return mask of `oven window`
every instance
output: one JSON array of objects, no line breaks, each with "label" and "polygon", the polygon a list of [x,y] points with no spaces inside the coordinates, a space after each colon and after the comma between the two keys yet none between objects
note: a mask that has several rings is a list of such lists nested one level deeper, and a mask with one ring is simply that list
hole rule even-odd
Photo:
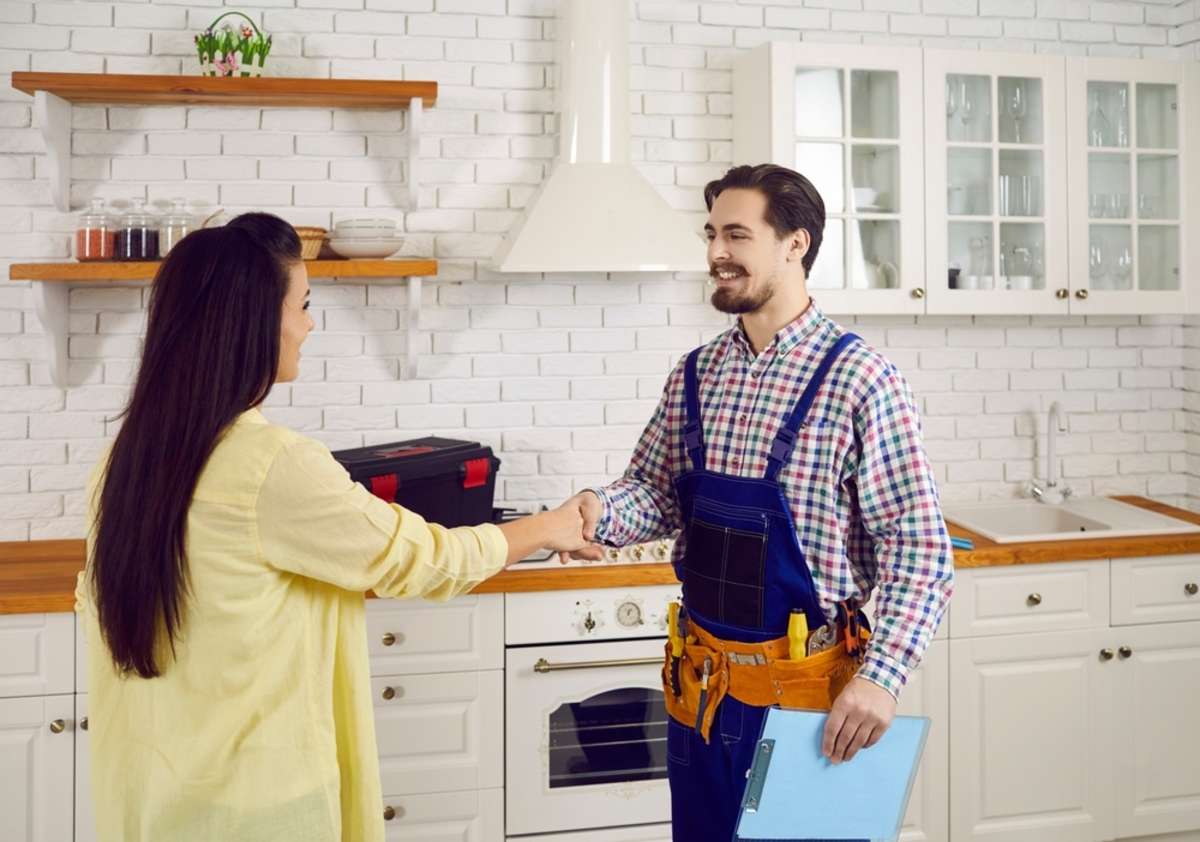
[{"label": "oven window", "polygon": [[662,691],[642,688],[621,688],[596,695],[579,702],[564,704],[549,715],[549,787],[558,788],[667,778],[666,749],[667,716]]}]

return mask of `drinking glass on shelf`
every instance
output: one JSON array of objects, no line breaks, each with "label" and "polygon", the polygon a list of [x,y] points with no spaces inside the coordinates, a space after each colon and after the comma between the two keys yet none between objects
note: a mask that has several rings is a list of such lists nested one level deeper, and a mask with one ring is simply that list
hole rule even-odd
[{"label": "drinking glass on shelf", "polygon": [[969,85],[966,79],[960,81],[960,91],[959,104],[960,118],[964,128],[974,119],[976,108],[975,102],[970,94]]},{"label": "drinking glass on shelf", "polygon": [[1021,80],[1014,80],[1005,98],[1004,103],[1007,115],[1013,120],[1014,132],[1014,142],[1021,143],[1021,121],[1027,113],[1027,100]]},{"label": "drinking glass on shelf", "polygon": [[948,77],[945,86],[945,96],[946,114],[947,118],[952,118],[958,108],[959,102],[958,90],[956,85],[952,79]]},{"label": "drinking glass on shelf", "polygon": [[1100,90],[1093,86],[1089,91],[1088,129],[1089,145],[1097,147],[1106,145],[1111,130],[1111,126],[1108,119],[1105,115],[1101,103]]},{"label": "drinking glass on shelf", "polygon": [[1102,282],[1106,272],[1104,250],[1099,242],[1091,242],[1089,249],[1089,271],[1090,287],[1093,289],[1103,289],[1103,283]]},{"label": "drinking glass on shelf", "polygon": [[1116,130],[1116,146],[1121,147],[1129,147],[1129,124],[1128,85],[1120,85],[1116,90],[1116,102],[1114,110],[1114,119]]},{"label": "drinking glass on shelf", "polygon": [[1107,208],[1107,197],[1105,193],[1094,192],[1089,195],[1089,216],[1092,218],[1104,218]]},{"label": "drinking glass on shelf", "polygon": [[1131,277],[1132,271],[1133,259],[1129,245],[1123,245],[1120,249],[1116,256],[1112,272],[1113,277],[1116,289],[1126,289]]},{"label": "drinking glass on shelf", "polygon": [[1129,209],[1129,194],[1117,192],[1108,195],[1108,217],[1121,219],[1127,218]]}]

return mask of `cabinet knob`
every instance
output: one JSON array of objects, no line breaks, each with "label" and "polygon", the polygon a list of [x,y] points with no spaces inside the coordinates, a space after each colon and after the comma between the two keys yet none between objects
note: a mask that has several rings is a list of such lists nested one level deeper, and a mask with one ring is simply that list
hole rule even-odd
[{"label": "cabinet knob", "polygon": [[80,719],[79,726],[82,731],[87,731],[89,727],[89,722],[88,717],[85,716]]},{"label": "cabinet knob", "polygon": [[386,686],[382,692],[382,697],[386,700],[390,700],[402,697],[404,692],[402,687],[398,687]]},{"label": "cabinet knob", "polygon": [[1109,648],[1105,648],[1100,650],[1099,655],[1101,661],[1110,661],[1114,656],[1113,650]]},{"label": "cabinet knob", "polygon": [[1185,593],[1189,596],[1195,596],[1200,590],[1200,586],[1196,583],[1192,582],[1188,583],[1184,586]]},{"label": "cabinet knob", "polygon": [[1118,648],[1118,653],[1121,659],[1125,659],[1129,658],[1133,654],[1133,650],[1128,646],[1122,646]]},{"label": "cabinet knob", "polygon": [[1075,291],[1075,298],[1082,300],[1086,300],[1089,296],[1088,289],[1080,289]]},{"label": "cabinet knob", "polygon": [[384,646],[392,646],[404,642],[404,634],[388,632],[382,636],[382,642]]},{"label": "cabinet knob", "polygon": [[1068,299],[1069,295],[1069,290],[1065,288],[1061,288],[1056,290],[1055,297],[1060,300]]},{"label": "cabinet knob", "polygon": [[66,722],[62,719],[55,719],[49,724],[49,728],[52,733],[57,734],[62,733],[66,727]]},{"label": "cabinet knob", "polygon": [[390,821],[398,817],[404,817],[404,811],[403,807],[394,807],[390,805],[386,805],[383,812],[384,821]]},{"label": "cabinet knob", "polygon": [[914,288],[910,294],[912,298],[917,299],[923,299],[925,296],[925,290],[922,288]]},{"label": "cabinet knob", "polygon": [[1042,603],[1042,596],[1038,593],[1031,593],[1027,598],[1026,603],[1031,607],[1036,607]]}]

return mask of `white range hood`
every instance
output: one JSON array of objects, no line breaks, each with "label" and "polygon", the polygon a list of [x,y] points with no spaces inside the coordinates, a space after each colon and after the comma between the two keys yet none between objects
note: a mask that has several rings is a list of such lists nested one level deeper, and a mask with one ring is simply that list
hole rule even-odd
[{"label": "white range hood", "polygon": [[707,271],[705,247],[698,228],[682,213],[671,208],[630,162],[628,3],[616,0],[564,0],[559,20],[560,114],[559,155],[550,173],[493,257],[492,269],[502,272],[568,272]]}]

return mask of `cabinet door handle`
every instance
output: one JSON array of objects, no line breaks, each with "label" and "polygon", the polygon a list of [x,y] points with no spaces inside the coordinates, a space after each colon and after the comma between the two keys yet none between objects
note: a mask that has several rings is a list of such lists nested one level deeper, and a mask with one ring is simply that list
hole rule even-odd
[{"label": "cabinet door handle", "polygon": [[1065,288],[1061,288],[1056,291],[1055,295],[1057,299],[1062,300],[1066,300],[1069,296],[1069,291]]},{"label": "cabinet door handle", "polygon": [[80,719],[79,725],[81,730],[87,731],[89,727],[89,722],[88,717],[85,716]]},{"label": "cabinet door handle", "polygon": [[390,805],[386,805],[383,812],[384,821],[390,821],[398,817],[402,818],[404,815],[404,811],[403,807],[394,807]]},{"label": "cabinet door handle", "polygon": [[1038,593],[1035,592],[1030,594],[1027,598],[1027,604],[1031,607],[1036,607],[1042,603],[1042,596]]},{"label": "cabinet door handle", "polygon": [[55,734],[60,734],[66,729],[66,722],[62,719],[56,719],[49,723],[49,730]]},{"label": "cabinet door handle", "polygon": [[1086,300],[1089,296],[1087,289],[1080,289],[1075,291],[1075,298],[1082,300]]},{"label": "cabinet door handle", "polygon": [[386,686],[382,692],[383,699],[388,700],[401,697],[403,696],[404,692],[402,687],[398,687]]},{"label": "cabinet door handle", "polygon": [[1114,653],[1112,649],[1108,648],[1100,649],[1099,655],[1100,661],[1110,661],[1114,657]]},{"label": "cabinet door handle", "polygon": [[382,642],[384,646],[392,646],[404,642],[404,634],[388,632],[382,636]]},{"label": "cabinet door handle", "polygon": [[1194,582],[1185,584],[1184,589],[1187,596],[1195,596],[1200,590],[1200,585]]},{"label": "cabinet door handle", "polygon": [[912,298],[919,300],[925,298],[925,290],[922,288],[914,288],[910,293]]},{"label": "cabinet door handle", "polygon": [[1128,646],[1121,646],[1118,650],[1119,657],[1122,659],[1127,659],[1133,654],[1133,650]]}]

